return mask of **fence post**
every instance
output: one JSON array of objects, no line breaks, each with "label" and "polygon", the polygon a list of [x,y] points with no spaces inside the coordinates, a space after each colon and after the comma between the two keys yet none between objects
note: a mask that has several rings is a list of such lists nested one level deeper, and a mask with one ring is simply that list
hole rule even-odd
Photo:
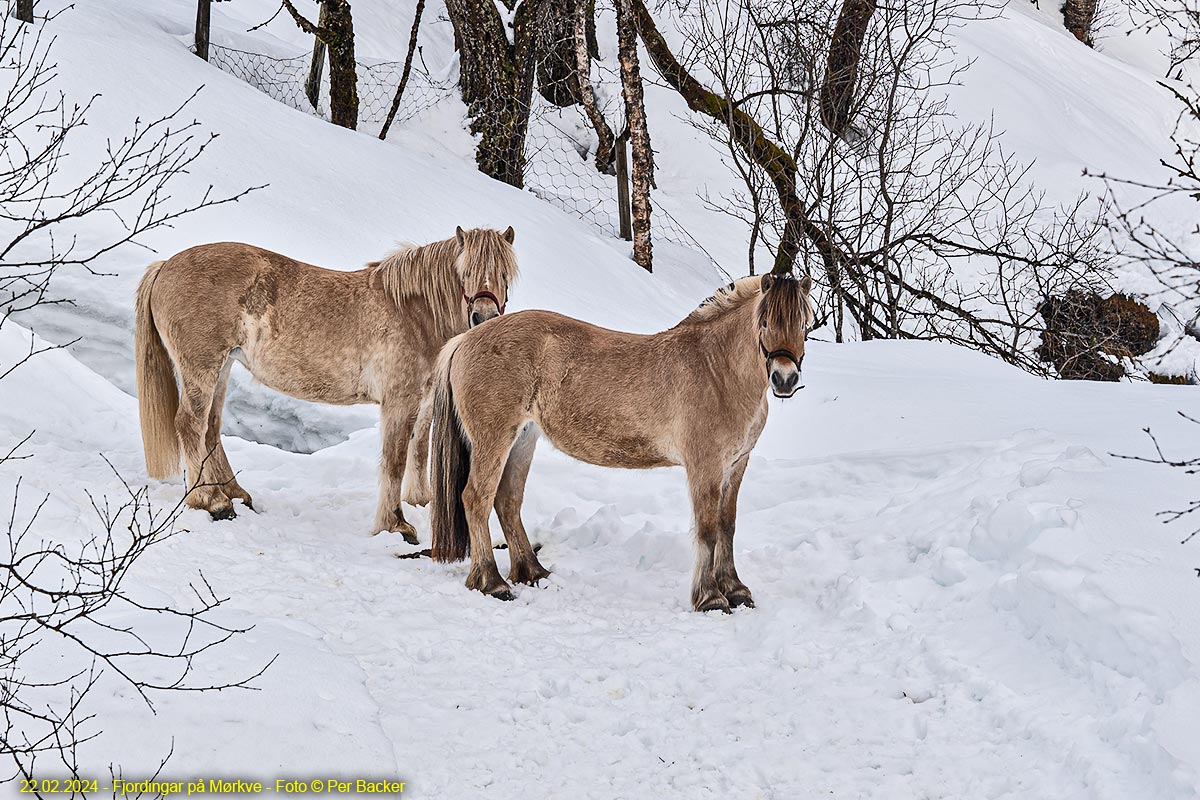
[{"label": "fence post", "polygon": [[207,61],[209,56],[211,0],[198,0],[195,33],[195,49],[196,55]]},{"label": "fence post", "polygon": [[[318,105],[324,64],[326,53],[326,43],[319,38],[315,38],[309,74],[305,86],[305,92],[314,110],[319,112]],[[322,0],[318,22],[318,27],[323,27],[327,25],[327,4]]]},{"label": "fence post", "polygon": [[15,11],[15,16],[18,20],[29,23],[34,22],[33,12],[34,4],[34,0],[17,0]]},{"label": "fence post", "polygon": [[629,132],[628,128],[616,139],[616,156],[615,160],[619,219],[619,231],[621,238],[627,241],[632,241],[633,236],[632,229],[630,191],[629,169],[627,153],[627,144],[629,137]]}]

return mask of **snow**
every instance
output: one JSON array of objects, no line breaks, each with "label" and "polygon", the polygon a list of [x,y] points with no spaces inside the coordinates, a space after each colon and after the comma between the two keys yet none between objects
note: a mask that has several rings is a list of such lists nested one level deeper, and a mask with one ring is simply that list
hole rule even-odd
[{"label": "snow", "polygon": [[[1160,526],[1154,514],[1194,496],[1194,478],[1118,456],[1151,454],[1146,425],[1178,456],[1200,451],[1200,431],[1176,412],[1198,413],[1194,387],[1045,382],[991,359],[947,345],[911,342],[826,343],[809,343],[804,392],[776,402],[741,491],[736,549],[740,573],[759,605],[727,616],[689,611],[692,552],[688,500],[681,470],[626,472],[589,467],[541,445],[529,483],[524,521],[553,577],[504,604],[465,589],[466,566],[394,557],[413,550],[394,535],[371,536],[379,442],[372,408],[321,408],[278,397],[237,371],[224,440],[232,463],[259,510],[222,523],[185,511],[182,533],[150,551],[130,576],[137,589],[186,606],[198,570],[228,599],[221,621],[254,629],[197,664],[199,680],[245,675],[278,656],[253,691],[157,695],[155,714],[111,678],[90,697],[104,734],[80,750],[86,773],[147,777],[172,748],[167,775],[257,778],[344,776],[402,778],[413,797],[583,797],[1192,798],[1200,791],[1200,603],[1187,524]],[[511,308],[546,307],[625,330],[658,330],[681,318],[721,280],[705,259],[678,254],[649,276],[630,262],[626,247],[530,195],[482,178],[471,166],[451,102],[381,143],[279,105],[190,55],[184,47],[195,5],[184,0],[96,0],[56,21],[64,84],[80,96],[102,91],[78,157],[130,124],[130,109],[157,115],[205,83],[189,113],[220,136],[176,194],[270,185],[239,202],[188,217],[149,241],[163,255],[202,241],[244,240],[316,263],[353,269],[401,242],[449,237],[455,225],[514,225],[523,277],[513,290]],[[0,327],[0,366],[14,362],[35,342],[85,340],[38,356],[0,383],[0,448],[34,430],[29,459],[0,467],[0,488],[24,476],[22,496],[53,495],[37,525],[44,535],[75,542],[97,528],[87,493],[119,497],[124,488],[101,454],[132,484],[145,483],[129,352],[132,289],[151,255],[125,249],[99,265],[114,277],[65,275],[57,289],[78,301]],[[1015,5],[1005,18],[963,30],[962,47],[981,57],[975,73],[1020,152],[1046,157],[1042,173],[1066,197],[1078,188],[1082,163],[1111,168],[1152,164],[1165,145],[1166,108],[1147,73],[1082,49]],[[680,145],[661,159],[663,190],[702,243],[729,266],[744,258],[744,238],[694,196],[720,174],[706,142],[669,113],[651,122]],[[363,55],[382,58],[407,35],[411,9],[363,1]],[[267,0],[214,5],[214,41],[244,40],[273,7]],[[279,23],[252,35],[291,53],[305,44]],[[181,493],[178,483],[151,483],[152,502],[169,509]],[[409,517],[427,542],[427,512]]]}]

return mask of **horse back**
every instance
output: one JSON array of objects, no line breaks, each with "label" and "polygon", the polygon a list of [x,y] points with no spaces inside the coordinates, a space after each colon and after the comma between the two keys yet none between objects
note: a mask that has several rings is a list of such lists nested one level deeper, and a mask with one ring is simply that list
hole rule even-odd
[{"label": "horse back", "polygon": [[225,242],[192,247],[172,257],[160,268],[152,290],[153,313],[175,356],[196,364],[221,363],[232,353],[240,353],[240,359],[261,382],[289,395],[318,402],[345,403],[377,401],[389,381],[378,374],[397,354],[385,352],[398,327],[394,305],[388,303],[381,287],[372,287],[368,270],[345,272],[321,268],[253,245]]},{"label": "horse back", "polygon": [[675,384],[662,373],[673,369],[656,358],[654,337],[609,330],[548,311],[525,311],[495,319],[466,333],[455,352],[451,375],[460,416],[472,440],[472,427],[519,425],[533,419],[555,446],[575,458],[605,467],[648,468],[681,463],[673,442],[679,406],[672,388]]}]

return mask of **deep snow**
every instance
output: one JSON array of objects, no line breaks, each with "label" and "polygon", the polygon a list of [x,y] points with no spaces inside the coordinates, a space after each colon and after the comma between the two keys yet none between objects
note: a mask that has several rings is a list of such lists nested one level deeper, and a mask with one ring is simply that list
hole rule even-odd
[{"label": "deep snow", "polygon": [[[681,471],[622,472],[583,466],[541,445],[527,494],[526,523],[553,578],[504,605],[464,589],[465,566],[393,558],[412,549],[394,536],[370,537],[378,443],[372,408],[330,409],[290,402],[242,378],[228,415],[226,449],[260,510],[220,524],[186,511],[181,534],[152,551],[133,574],[138,590],[183,604],[198,569],[230,600],[222,618],[255,629],[198,666],[200,676],[245,674],[279,654],[255,692],[158,696],[156,716],[113,680],[92,697],[105,733],[82,751],[92,774],[148,775],[174,743],[169,774],[243,777],[400,776],[415,797],[476,797],[485,791],[551,797],[1189,798],[1200,790],[1198,544],[1178,544],[1190,527],[1158,525],[1154,513],[1195,494],[1186,475],[1113,456],[1149,453],[1148,424],[1180,455],[1200,451],[1200,430],[1175,414],[1197,409],[1192,387],[1045,383],[990,359],[943,345],[885,342],[837,346],[816,342],[806,360],[808,388],[792,401],[775,402],[741,494],[737,557],[759,607],[727,617],[687,611],[692,556],[686,495]],[[271,184],[236,205],[202,212],[150,240],[164,254],[201,241],[242,239],[320,264],[353,268],[395,244],[450,236],[455,225],[515,225],[523,278],[513,291],[512,308],[547,307],[626,330],[657,330],[678,320],[720,280],[702,258],[664,259],[653,277],[631,265],[625,247],[536,199],[474,173],[452,103],[381,143],[281,106],[185,52],[194,6],[183,0],[83,4],[57,21],[64,84],[81,94],[103,91],[90,126],[102,136],[127,129],[132,108],[150,116],[206,84],[190,113],[221,136],[178,192]],[[31,460],[0,467],[0,488],[24,474],[25,497],[52,492],[38,529],[67,541],[96,529],[86,493],[120,495],[101,453],[131,482],[144,481],[128,347],[132,288],[149,256],[126,250],[101,264],[116,277],[65,276],[58,288],[79,303],[21,320],[54,342],[85,335],[71,350],[45,353],[0,383],[0,444],[35,430]],[[1078,189],[1080,168],[1150,165],[1164,146],[1168,114],[1147,73],[1085,50],[1019,7],[1005,19],[963,30],[961,47],[981,59],[972,75],[1023,154],[1048,158],[1041,173],[1063,197]],[[745,248],[734,225],[703,210],[694,190],[721,181],[719,167],[684,122],[662,113],[661,185],[708,249],[732,266]],[[363,55],[380,58],[407,32],[409,10],[363,0]],[[270,2],[216,4],[216,39],[244,40]],[[0,365],[29,349],[25,327],[0,328]],[[256,33],[268,46],[303,48],[303,38],[278,25]],[[180,495],[178,484],[153,484],[152,500],[169,508]],[[1062,120],[1067,86],[1082,98]],[[427,515],[411,517],[427,540]],[[1095,83],[1072,82],[1095,67]]]}]

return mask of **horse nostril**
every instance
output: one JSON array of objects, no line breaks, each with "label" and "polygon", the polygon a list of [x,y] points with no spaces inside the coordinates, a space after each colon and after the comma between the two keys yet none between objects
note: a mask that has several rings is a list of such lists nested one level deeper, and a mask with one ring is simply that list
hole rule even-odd
[{"label": "horse nostril", "polygon": [[478,312],[472,312],[470,319],[471,328],[480,324],[485,320],[482,314]]}]

